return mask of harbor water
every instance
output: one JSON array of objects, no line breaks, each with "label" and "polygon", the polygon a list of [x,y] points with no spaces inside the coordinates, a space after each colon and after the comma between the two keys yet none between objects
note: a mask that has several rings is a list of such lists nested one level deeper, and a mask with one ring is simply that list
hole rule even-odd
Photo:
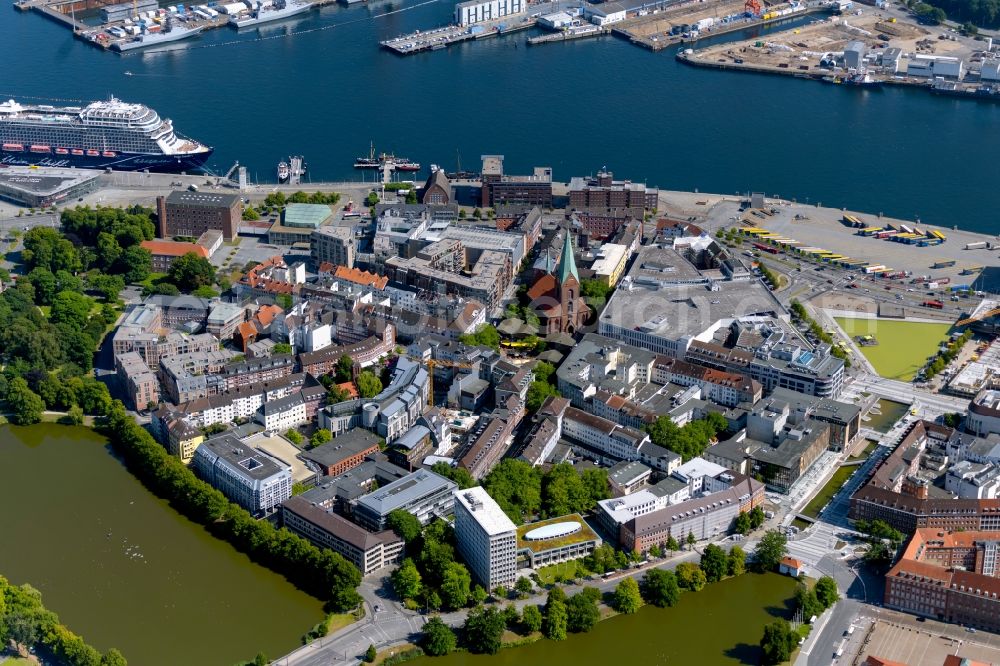
[{"label": "harbor water", "polygon": [[1000,203],[1000,191],[991,184],[992,156],[1000,152],[1000,105],[932,96],[921,90],[848,90],[793,78],[691,68],[674,61],[674,49],[653,53],[612,36],[527,48],[529,31],[406,57],[379,50],[378,40],[451,22],[453,3],[421,0],[323,7],[295,18],[249,30],[216,29],[153,53],[108,54],[72,38],[66,29],[34,13],[0,12],[0,53],[5,65],[0,95],[89,100],[111,95],[148,104],[174,122],[177,130],[216,147],[209,165],[222,172],[238,159],[258,182],[275,181],[275,164],[290,154],[304,154],[313,180],[339,180],[360,176],[350,168],[354,157],[374,147],[424,163],[477,170],[481,153],[504,153],[507,172],[527,173],[534,164],[552,166],[557,181],[609,167],[619,176],[670,189],[728,193],[759,190],[789,198],[990,233],[1000,232],[994,213]]}]

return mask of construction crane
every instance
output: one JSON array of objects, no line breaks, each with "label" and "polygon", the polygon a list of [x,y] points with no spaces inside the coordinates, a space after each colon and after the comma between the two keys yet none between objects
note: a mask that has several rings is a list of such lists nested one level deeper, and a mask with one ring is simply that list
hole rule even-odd
[{"label": "construction crane", "polygon": [[411,360],[418,362],[424,363],[428,368],[431,399],[433,402],[434,388],[434,372],[437,367],[457,369],[472,369],[473,365],[466,362],[441,360],[432,358],[425,360],[421,358],[410,356]]},{"label": "construction crane", "polygon": [[954,326],[964,326],[975,322],[984,320],[994,316],[1000,315],[1000,308],[995,308],[980,314],[975,315],[957,322]]},{"label": "construction crane", "polygon": [[759,0],[745,0],[744,10],[750,13],[755,16],[759,16],[762,12],[762,6]]}]

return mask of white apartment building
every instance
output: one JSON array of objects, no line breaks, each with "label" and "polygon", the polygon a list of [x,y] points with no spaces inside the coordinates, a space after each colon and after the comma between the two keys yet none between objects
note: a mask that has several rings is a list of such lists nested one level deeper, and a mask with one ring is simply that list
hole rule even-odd
[{"label": "white apartment building", "polygon": [[469,0],[458,4],[455,8],[455,20],[458,25],[465,26],[492,20],[525,12],[525,0]]},{"label": "white apartment building", "polygon": [[455,499],[455,516],[454,529],[459,551],[474,576],[487,589],[493,589],[499,585],[511,586],[515,581],[517,568],[517,545],[516,526],[482,487],[477,486],[464,490],[455,490],[453,494]]}]

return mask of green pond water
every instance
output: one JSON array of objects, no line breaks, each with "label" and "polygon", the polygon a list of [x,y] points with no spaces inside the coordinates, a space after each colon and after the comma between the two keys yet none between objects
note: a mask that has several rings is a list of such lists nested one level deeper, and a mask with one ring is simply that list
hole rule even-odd
[{"label": "green pond water", "polygon": [[880,413],[869,412],[867,421],[863,421],[862,425],[870,428],[878,432],[886,433],[901,418],[905,415],[909,408],[906,404],[886,399],[880,399],[877,404],[877,409]]},{"label": "green pond water", "polygon": [[118,647],[133,666],[187,665],[228,666],[262,651],[275,658],[294,648],[306,631],[322,617],[321,603],[214,537],[147,491],[121,464],[102,437],[87,429],[57,425],[39,425],[25,428],[0,427],[0,574],[17,584],[28,583],[42,591],[44,603],[71,629],[100,650]]},{"label": "green pond water", "polygon": [[677,606],[667,609],[645,606],[635,615],[617,616],[598,624],[590,633],[570,634],[567,640],[558,642],[542,640],[527,646],[503,650],[495,656],[456,653],[440,658],[425,657],[408,663],[418,666],[583,666],[591,664],[640,664],[644,666],[697,664],[703,666],[759,663],[762,654],[758,646],[764,626],[778,617],[791,618],[789,610],[795,587],[794,579],[776,574],[749,574],[706,586],[701,592],[683,594]]},{"label": "green pond water", "polygon": [[859,346],[861,351],[880,375],[887,378],[908,381],[912,379],[931,355],[935,354],[941,342],[947,339],[951,324],[918,322],[901,320],[854,318],[835,317],[835,320],[848,336],[873,335],[879,344],[868,346]]}]

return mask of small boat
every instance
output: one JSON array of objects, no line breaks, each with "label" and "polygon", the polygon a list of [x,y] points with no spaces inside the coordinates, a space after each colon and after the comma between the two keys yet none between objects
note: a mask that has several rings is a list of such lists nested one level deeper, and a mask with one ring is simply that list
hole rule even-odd
[{"label": "small boat", "polygon": [[4,151],[12,151],[23,152],[24,148],[22,144],[4,143],[2,147]]},{"label": "small boat", "polygon": [[359,169],[374,169],[379,168],[380,164],[379,165],[380,160],[375,156],[373,144],[372,142],[370,145],[370,152],[368,156],[357,157],[354,162],[354,168]]},{"label": "small boat", "polygon": [[65,148],[56,148],[54,153],[61,155],[65,155],[69,154],[69,151]]},{"label": "small boat", "polygon": [[71,154],[75,156],[83,156],[85,152],[81,149],[74,148],[72,149],[71,150]]},{"label": "small boat", "polygon": [[46,145],[30,145],[30,151],[34,153],[50,153],[51,151],[50,147]]},{"label": "small boat", "polygon": [[284,161],[280,161],[277,167],[277,174],[279,182],[284,183],[288,181],[290,176],[290,168],[288,163]]},{"label": "small boat", "polygon": [[112,151],[103,151],[102,154],[103,157],[107,157],[111,158],[116,157],[116,153]]},{"label": "small boat", "polygon": [[100,156],[100,152],[96,150],[87,150],[86,153],[87,156],[95,157]]}]

